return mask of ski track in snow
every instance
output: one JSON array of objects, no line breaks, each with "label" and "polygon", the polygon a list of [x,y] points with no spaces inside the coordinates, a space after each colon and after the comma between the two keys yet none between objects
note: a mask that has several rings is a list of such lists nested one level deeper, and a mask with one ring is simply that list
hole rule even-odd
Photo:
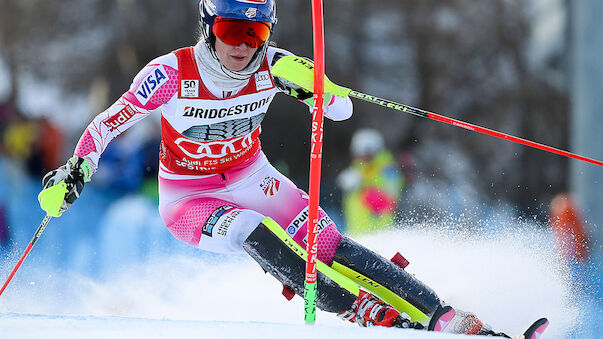
[{"label": "ski track in snow", "polygon": [[[303,301],[299,296],[288,302],[280,293],[281,287],[277,281],[263,272],[257,264],[243,255],[201,255],[197,256],[156,256],[139,265],[122,270],[101,281],[73,273],[49,272],[31,262],[23,266],[0,300],[0,338],[215,338],[305,338],[309,336],[316,338],[457,338],[461,336],[397,329],[371,328],[365,329],[342,321],[332,314],[318,311],[316,325],[308,326],[303,324]],[[585,311],[582,302],[573,298],[568,274],[559,264],[552,242],[545,233],[522,231],[508,231],[494,235],[477,237],[452,231],[442,231],[426,225],[355,238],[360,242],[389,258],[398,250],[410,261],[409,271],[435,290],[444,301],[461,309],[472,311],[496,330],[514,334],[522,333],[535,319],[546,316],[551,322],[544,338],[571,338]]]}]

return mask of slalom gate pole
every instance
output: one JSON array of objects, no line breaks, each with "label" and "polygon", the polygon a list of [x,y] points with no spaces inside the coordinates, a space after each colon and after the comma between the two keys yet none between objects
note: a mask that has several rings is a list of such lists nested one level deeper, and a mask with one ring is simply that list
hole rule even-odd
[{"label": "slalom gate pole", "polygon": [[317,243],[317,232],[316,227],[318,216],[320,189],[321,169],[323,134],[323,125],[324,75],[325,71],[324,64],[324,41],[323,8],[322,0],[312,0],[312,6],[313,37],[314,60],[314,103],[312,119],[310,163],[309,192],[309,212],[307,233],[307,257],[304,290],[304,317],[306,324],[311,325],[315,323],[316,313],[317,283],[317,272],[316,268],[318,248]]},{"label": "slalom gate pole", "polygon": [[348,96],[399,111],[441,122],[459,127],[476,132],[496,137],[535,148],[567,157],[580,160],[601,166],[603,166],[603,162],[601,161],[586,157],[563,150],[525,139],[517,137],[490,129],[444,116],[424,110],[406,105],[348,89],[341,88],[349,92]]},{"label": "slalom gate pole", "polygon": [[23,262],[39,238],[48,224],[52,217],[48,215],[46,215],[39,227],[37,229],[32,239],[21,256],[19,260],[0,290],[0,297],[4,291]]}]

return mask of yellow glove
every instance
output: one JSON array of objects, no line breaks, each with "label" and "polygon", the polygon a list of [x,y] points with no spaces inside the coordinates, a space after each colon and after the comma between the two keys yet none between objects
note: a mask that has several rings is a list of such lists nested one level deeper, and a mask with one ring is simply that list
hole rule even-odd
[{"label": "yellow glove", "polygon": [[[285,92],[289,95],[305,102],[310,106],[314,106],[313,96],[314,86],[314,66],[312,61],[298,56],[286,56],[277,60],[274,64],[271,71],[274,77],[276,86]],[[324,102],[325,107],[329,104],[334,96],[347,97],[351,90],[334,84],[325,75]]]},{"label": "yellow glove", "polygon": [[49,216],[58,217],[71,207],[71,206],[80,195],[83,189],[85,182],[89,182],[92,174],[91,168],[83,158],[74,156],[68,160],[66,164],[46,174],[42,180],[43,189],[38,196],[38,199],[41,207]]}]

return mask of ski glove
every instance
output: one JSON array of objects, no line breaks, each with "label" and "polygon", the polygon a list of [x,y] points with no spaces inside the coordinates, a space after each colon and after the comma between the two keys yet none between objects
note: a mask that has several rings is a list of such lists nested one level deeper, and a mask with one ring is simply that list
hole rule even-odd
[{"label": "ski glove", "polygon": [[92,170],[84,158],[74,156],[68,160],[66,164],[46,174],[42,180],[43,189],[38,197],[41,208],[46,212],[48,216],[59,217],[71,207],[71,206],[80,195],[83,189],[85,182],[89,182],[92,174]]},{"label": "ski glove", "polygon": [[[310,107],[314,106],[313,90],[314,78],[314,68],[313,61],[307,58],[294,56],[285,56],[276,61],[272,69],[276,86],[287,94],[304,102]],[[323,106],[326,107],[332,103],[334,94],[329,92],[329,88],[325,88]],[[325,75],[326,83],[329,82]]]},{"label": "ski glove", "polygon": [[[274,78],[276,86],[287,94],[305,103],[310,107],[314,107],[314,102],[313,93],[304,89],[304,88],[283,78],[276,77]],[[323,108],[328,106],[332,103],[333,97],[332,93],[324,93],[323,100]]]}]

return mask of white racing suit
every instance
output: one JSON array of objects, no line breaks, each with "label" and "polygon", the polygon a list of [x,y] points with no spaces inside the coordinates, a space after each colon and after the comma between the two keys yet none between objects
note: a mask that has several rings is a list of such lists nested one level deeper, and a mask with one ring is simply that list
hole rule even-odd
[{"label": "white racing suit", "polygon": [[[108,109],[97,116],[89,125],[80,139],[74,154],[85,158],[93,168],[97,168],[100,156],[112,139],[157,109],[161,108],[161,128],[162,140],[160,152],[159,187],[159,211],[167,227],[176,238],[190,245],[214,252],[230,253],[243,251],[242,243],[265,216],[271,217],[299,244],[305,249],[308,203],[308,196],[269,164],[260,147],[261,122],[274,96],[279,90],[275,85],[270,70],[275,56],[292,55],[288,51],[270,47],[264,62],[243,88],[229,93],[218,88],[207,73],[201,71],[195,52],[196,46],[181,49],[153,60],[137,75],[128,91]],[[341,237],[336,226],[324,211],[319,210],[318,259],[330,264]],[[325,116],[334,120],[348,119],[352,113],[352,105],[349,98],[334,97],[325,109]]]},{"label": "white racing suit", "polygon": [[[205,250],[224,253],[246,252],[287,288],[303,296],[303,259],[263,223],[269,217],[283,229],[301,248],[305,250],[308,219],[308,196],[270,164],[261,150],[259,137],[261,130],[260,125],[275,94],[279,91],[271,74],[273,59],[292,53],[271,46],[261,66],[242,87],[234,91],[225,91],[217,86],[209,74],[201,70],[196,50],[198,46],[183,48],[153,60],[136,76],[129,90],[110,107],[91,122],[78,142],[74,155],[85,158],[94,171],[97,167],[101,154],[112,139],[157,109],[161,107],[161,138],[159,180],[159,212],[170,232],[179,240]],[[318,273],[319,284],[317,306],[326,311],[338,313],[348,320],[367,326],[373,324],[384,326],[424,328],[460,333],[478,333],[483,325],[475,316],[446,307],[432,290],[402,268],[339,233],[333,221],[320,208],[318,223],[318,260],[342,271],[334,273],[326,268]],[[353,112],[350,98],[333,97],[325,109],[325,116],[333,120],[348,119]],[[381,291],[404,312],[413,312],[415,318],[423,324],[411,321],[372,295],[360,291],[357,285]],[[344,288],[335,279],[341,279],[341,272],[349,272],[346,278],[353,286]],[[444,318],[454,326],[435,326]]]}]

